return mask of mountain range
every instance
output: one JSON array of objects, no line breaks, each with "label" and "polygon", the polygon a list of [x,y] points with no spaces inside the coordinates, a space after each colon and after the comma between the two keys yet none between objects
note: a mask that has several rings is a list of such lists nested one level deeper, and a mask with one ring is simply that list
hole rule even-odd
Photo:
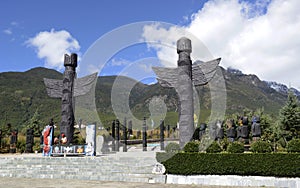
[{"label": "mountain range", "polygon": [[[0,73],[0,128],[10,122],[15,127],[21,128],[27,124],[28,120],[32,118],[34,114],[37,110],[40,120],[46,125],[52,117],[55,122],[60,122],[61,100],[48,97],[44,83],[42,78],[62,79],[63,74],[55,70],[39,67],[23,72],[6,72]],[[254,110],[260,108],[264,108],[265,113],[277,116],[280,110],[285,103],[287,98],[288,87],[280,83],[262,81],[255,75],[247,75],[238,70],[230,68],[226,69],[220,67],[223,74],[226,86],[227,98],[226,104],[227,104],[226,114],[237,113],[243,113],[244,109]],[[139,119],[149,115],[149,104],[152,98],[156,96],[164,99],[168,111],[166,121],[173,126],[177,121],[177,111],[178,107],[177,103],[178,97],[174,89],[168,89],[161,87],[158,83],[149,85],[142,83],[128,77],[122,77],[122,89],[134,85],[130,92],[129,101],[129,106],[134,115]],[[111,90],[117,76],[98,76],[95,92],[95,101],[98,114],[101,119],[109,125],[110,120],[115,119],[111,102]],[[199,99],[201,108],[199,120],[203,122],[207,120],[210,114],[211,102],[209,88],[208,86],[202,86],[196,88],[199,94]],[[300,98],[300,92],[292,87],[295,94]]]}]

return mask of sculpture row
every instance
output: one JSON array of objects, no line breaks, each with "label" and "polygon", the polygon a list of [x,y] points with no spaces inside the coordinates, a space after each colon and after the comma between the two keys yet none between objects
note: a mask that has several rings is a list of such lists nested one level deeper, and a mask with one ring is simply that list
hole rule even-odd
[{"label": "sculpture row", "polygon": [[[248,117],[247,118],[246,116],[238,118],[237,124],[233,119],[228,119],[225,123],[226,133],[226,137],[232,142],[236,140],[238,140],[247,143],[249,142],[250,135],[250,131],[253,141],[258,140],[261,136],[261,134],[260,117],[256,116],[252,117],[251,123],[252,122],[251,126],[249,126],[249,122]],[[216,123],[209,127],[209,135],[211,139],[218,140],[225,138],[223,122],[219,120]],[[195,138],[193,139],[197,139],[201,140],[201,139],[206,132],[207,127],[208,126],[204,123],[200,125],[200,127],[195,131],[199,131],[199,135],[198,138],[193,137]]]}]

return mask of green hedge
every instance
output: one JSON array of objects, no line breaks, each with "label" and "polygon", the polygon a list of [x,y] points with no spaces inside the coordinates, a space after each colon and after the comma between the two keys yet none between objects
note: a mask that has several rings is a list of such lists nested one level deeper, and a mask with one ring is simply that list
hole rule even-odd
[{"label": "green hedge", "polygon": [[166,173],[170,174],[185,175],[239,175],[246,176],[250,175],[257,176],[265,176],[288,177],[300,177],[300,154],[269,153],[258,153],[254,154],[248,153],[239,154],[219,153],[179,153],[171,155],[164,153],[157,153],[156,157],[157,161],[165,165],[166,169]]},{"label": "green hedge", "polygon": [[206,150],[207,153],[219,153],[223,150],[222,149],[218,143],[219,142],[214,141]]},{"label": "green hedge", "polygon": [[183,151],[188,153],[199,152],[199,146],[200,142],[195,141],[191,141],[189,142],[184,146]]},{"label": "green hedge", "polygon": [[287,151],[290,152],[300,152],[300,139],[293,139],[289,141],[287,145]]},{"label": "green hedge", "polygon": [[244,151],[244,144],[240,142],[235,141],[235,142],[230,143],[227,148],[227,152],[232,153],[243,153]]},{"label": "green hedge", "polygon": [[254,142],[251,145],[250,150],[255,153],[268,153],[272,152],[272,148],[271,144],[265,141],[259,140]]}]

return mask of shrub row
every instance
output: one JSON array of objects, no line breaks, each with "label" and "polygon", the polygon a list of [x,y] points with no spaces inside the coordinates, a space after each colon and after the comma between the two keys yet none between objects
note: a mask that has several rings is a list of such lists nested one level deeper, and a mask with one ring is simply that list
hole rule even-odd
[{"label": "shrub row", "polygon": [[157,161],[165,165],[167,174],[186,175],[239,175],[246,176],[250,175],[257,176],[265,176],[288,177],[300,177],[300,154],[268,153],[245,153],[241,154],[219,153],[157,153],[156,157]]},{"label": "shrub row", "polygon": [[[229,143],[230,142],[226,142],[226,139],[224,139],[219,143],[215,141],[211,143],[211,144],[206,150],[207,153],[218,153],[224,151],[226,151],[230,153],[243,153],[244,151],[244,144],[241,142],[237,142],[237,141]],[[272,145],[266,141],[260,140],[256,141],[251,144],[250,151],[254,153],[271,153],[272,151]],[[190,141],[184,146],[183,151],[187,153],[190,153],[199,152],[199,148],[201,144],[201,142],[197,141]],[[288,152],[291,153],[300,152],[300,139],[293,139],[288,142],[287,147],[286,147]],[[179,144],[175,143],[171,143],[166,146],[166,152],[176,152],[180,151],[180,149]]]},{"label": "shrub row", "polygon": [[230,153],[243,153],[244,151],[244,144],[240,142],[235,142],[237,141],[230,143],[228,146],[227,151]]},{"label": "shrub row", "polygon": [[257,153],[268,153],[272,152],[272,149],[271,144],[265,141],[258,140],[260,141],[257,141],[251,144],[251,148],[250,148],[252,152]]},{"label": "shrub row", "polygon": [[287,151],[290,152],[300,152],[300,139],[292,139],[292,140],[288,142],[287,147]]}]

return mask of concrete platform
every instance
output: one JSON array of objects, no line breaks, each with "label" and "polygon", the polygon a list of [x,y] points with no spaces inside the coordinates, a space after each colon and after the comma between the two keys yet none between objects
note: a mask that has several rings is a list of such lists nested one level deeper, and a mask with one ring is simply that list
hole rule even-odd
[{"label": "concrete platform", "polygon": [[[214,186],[192,185],[185,185],[165,184],[154,184],[146,183],[124,182],[117,182],[95,181],[77,180],[49,179],[40,179],[20,178],[0,178],[0,187],[3,188],[71,188],[69,187],[76,188],[229,188],[233,186]],[[239,186],[235,186],[235,188],[239,188]]]},{"label": "concrete platform", "polygon": [[[152,165],[156,163],[155,156],[159,148],[145,152],[141,151],[139,147],[132,147],[126,152],[121,152],[110,154],[104,154],[94,157],[89,156],[77,157],[44,157],[41,153],[23,154],[0,154],[0,188],[13,187],[21,188],[32,187],[42,188],[79,187],[93,187],[97,188],[108,187],[118,187],[127,188],[135,187],[148,188],[156,187],[169,188],[173,187],[177,188],[194,187],[226,187],[283,187],[300,188],[300,178],[288,178],[260,177],[248,176],[250,177],[236,176],[191,176],[161,175],[151,175]],[[58,168],[65,165],[65,168],[58,175],[55,171],[50,172],[52,168]],[[85,168],[72,168],[68,163],[80,164],[84,164]],[[49,170],[44,174],[40,174],[45,172],[38,170],[42,167]],[[10,164],[16,164],[11,167]],[[43,163],[47,163],[42,166]]]}]

